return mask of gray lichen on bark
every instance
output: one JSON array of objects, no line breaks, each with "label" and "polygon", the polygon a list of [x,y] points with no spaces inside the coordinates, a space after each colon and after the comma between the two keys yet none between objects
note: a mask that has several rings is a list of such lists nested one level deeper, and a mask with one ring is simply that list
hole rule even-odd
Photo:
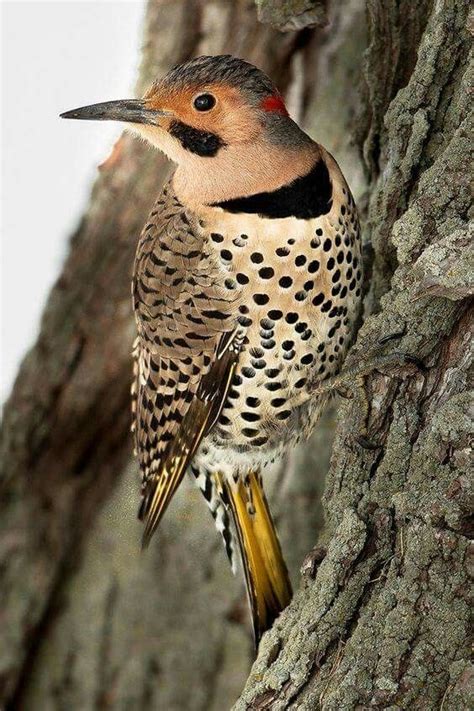
[{"label": "gray lichen on bark", "polygon": [[267,23],[281,31],[285,31],[300,30],[309,27],[322,27],[326,25],[328,21],[327,16],[326,0],[256,0],[258,16],[259,21],[263,23]]}]

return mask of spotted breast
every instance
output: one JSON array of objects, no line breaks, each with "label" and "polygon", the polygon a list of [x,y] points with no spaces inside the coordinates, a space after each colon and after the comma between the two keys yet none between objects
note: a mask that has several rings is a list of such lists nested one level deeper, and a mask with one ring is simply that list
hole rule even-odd
[{"label": "spotted breast", "polygon": [[[201,446],[196,459],[197,464],[211,470],[216,467],[235,475],[236,469],[243,474],[249,467],[259,468],[271,461],[284,450],[312,432],[325,401],[311,397],[311,391],[318,382],[338,373],[352,338],[360,306],[362,272],[360,234],[357,212],[349,189],[333,160],[327,155],[327,161],[332,163],[332,184],[326,212],[303,219],[292,215],[280,217],[215,208],[200,222],[223,273],[221,279],[237,312],[236,318],[243,335],[242,348],[233,382],[218,422]],[[313,202],[313,213],[321,211]]]}]

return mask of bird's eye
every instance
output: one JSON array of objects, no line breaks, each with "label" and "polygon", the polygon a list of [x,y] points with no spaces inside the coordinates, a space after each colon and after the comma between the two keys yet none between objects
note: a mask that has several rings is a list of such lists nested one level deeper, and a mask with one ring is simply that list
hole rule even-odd
[{"label": "bird's eye", "polygon": [[199,95],[195,98],[193,103],[196,110],[204,112],[210,110],[214,107],[216,103],[216,99],[213,95],[208,93],[203,94]]}]

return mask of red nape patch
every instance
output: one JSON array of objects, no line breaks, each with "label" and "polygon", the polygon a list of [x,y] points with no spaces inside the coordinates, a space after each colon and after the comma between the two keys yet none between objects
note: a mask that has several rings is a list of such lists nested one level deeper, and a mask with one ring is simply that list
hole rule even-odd
[{"label": "red nape patch", "polygon": [[282,98],[279,94],[276,94],[265,98],[261,103],[261,108],[266,111],[280,113],[286,116],[289,115]]}]

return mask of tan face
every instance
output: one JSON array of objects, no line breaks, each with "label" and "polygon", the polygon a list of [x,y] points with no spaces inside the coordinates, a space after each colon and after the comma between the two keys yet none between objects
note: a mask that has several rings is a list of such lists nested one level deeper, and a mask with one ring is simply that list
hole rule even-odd
[{"label": "tan face", "polygon": [[[172,76],[155,83],[140,100],[133,99],[104,102],[65,112],[62,117],[86,120],[115,120],[126,122],[130,130],[138,134],[167,155],[176,165],[173,180],[174,190],[183,204],[197,206],[209,205],[238,197],[274,190],[308,172],[316,159],[317,145],[308,138],[301,140],[303,134],[289,118],[281,96],[268,85],[260,92],[251,93],[251,98],[237,85],[215,81],[193,81],[191,76],[185,84]],[[273,115],[288,117],[288,122],[277,122],[280,132],[276,133],[276,122],[267,120]]]},{"label": "tan face", "polygon": [[[263,127],[258,113],[244,98],[238,89],[213,83],[203,86],[170,87],[160,84],[151,88],[144,97],[147,107],[153,110],[164,110],[172,115],[159,118],[159,126],[169,131],[172,121],[178,121],[186,125],[218,136],[228,145],[251,142],[263,134]],[[149,126],[147,133],[153,131],[153,127]]]}]

